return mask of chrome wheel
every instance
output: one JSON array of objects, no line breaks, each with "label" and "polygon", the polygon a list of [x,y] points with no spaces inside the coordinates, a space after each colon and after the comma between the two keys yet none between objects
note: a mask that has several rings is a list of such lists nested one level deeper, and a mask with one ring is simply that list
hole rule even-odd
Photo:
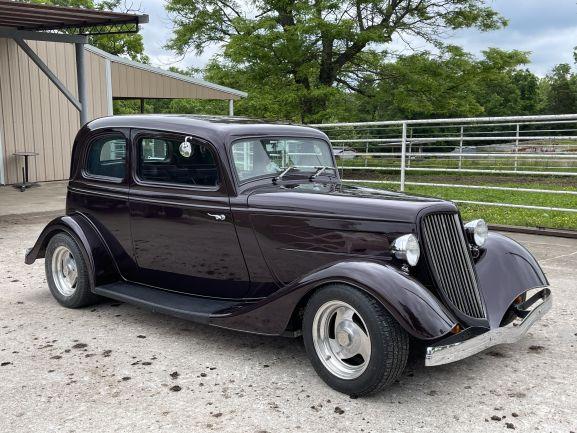
[{"label": "chrome wheel", "polygon": [[62,295],[67,297],[71,296],[75,293],[78,276],[78,272],[76,262],[70,250],[65,246],[60,245],[56,248],[52,257],[52,274],[53,280],[57,289]]},{"label": "chrome wheel", "polygon": [[325,303],[317,311],[314,317],[312,329],[312,338],[317,355],[325,367],[334,375],[342,379],[351,380],[360,376],[366,369],[370,360],[371,352],[371,341],[367,326],[358,312],[350,305],[342,301],[334,300]]}]

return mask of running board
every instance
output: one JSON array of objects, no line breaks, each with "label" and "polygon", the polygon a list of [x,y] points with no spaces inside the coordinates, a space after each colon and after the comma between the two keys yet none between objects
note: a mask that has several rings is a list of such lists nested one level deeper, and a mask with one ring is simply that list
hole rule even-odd
[{"label": "running board", "polygon": [[195,322],[208,324],[210,319],[214,315],[220,315],[228,313],[230,309],[244,305],[242,302],[235,301],[219,300],[192,296],[163,290],[132,283],[122,282],[116,282],[95,287],[93,291],[94,293],[105,297],[139,306],[155,312],[159,312]]}]

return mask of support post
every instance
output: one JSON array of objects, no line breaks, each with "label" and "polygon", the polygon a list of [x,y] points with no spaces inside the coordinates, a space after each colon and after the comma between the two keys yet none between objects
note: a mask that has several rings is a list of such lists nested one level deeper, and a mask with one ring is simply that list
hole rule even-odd
[{"label": "support post", "polygon": [[404,193],[405,187],[405,182],[406,160],[405,162],[406,156],[407,134],[407,123],[403,121],[402,125],[402,129],[401,158],[400,185],[400,191]]},{"label": "support post", "polygon": [[105,59],[105,77],[106,91],[107,113],[108,117],[113,115],[113,103],[112,80],[111,63],[110,59]]},{"label": "support post", "polygon": [[410,128],[409,131],[409,141],[408,146],[409,144],[408,153],[407,167],[410,167],[411,162],[412,150],[412,142],[413,132],[413,128]]},{"label": "support post", "polygon": [[145,110],[145,100],[146,99],[142,98],[140,100],[140,113],[143,114],[144,114]]},{"label": "support post", "polygon": [[2,130],[0,130],[0,185],[4,185],[5,184],[4,165],[4,153],[2,141]]},{"label": "support post", "polygon": [[462,168],[462,164],[463,148],[464,126],[461,126],[460,131],[460,135],[459,154],[459,163],[458,167],[460,171]]},{"label": "support post", "polygon": [[88,94],[86,81],[85,64],[85,56],[84,43],[75,43],[76,61],[76,67],[78,87],[78,97],[80,104],[79,112],[80,116],[80,125],[81,127],[89,121],[88,102]]},{"label": "support post", "polygon": [[369,144],[367,141],[366,145],[365,154],[365,167],[369,166],[368,165],[368,160],[369,148]]},{"label": "support post", "polygon": [[235,100],[231,99],[229,101],[229,116],[234,116],[234,101]]},{"label": "support post", "polygon": [[520,130],[520,126],[518,122],[516,125],[516,135],[515,146],[514,153],[515,151],[514,167],[514,171],[517,171],[518,165],[518,150],[519,142]]}]

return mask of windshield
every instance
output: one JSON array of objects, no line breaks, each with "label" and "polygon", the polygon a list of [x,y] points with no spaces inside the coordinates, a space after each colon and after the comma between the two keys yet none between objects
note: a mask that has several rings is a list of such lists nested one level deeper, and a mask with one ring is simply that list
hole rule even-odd
[{"label": "windshield", "polygon": [[[297,172],[306,172],[307,176],[316,173],[320,167],[334,168],[332,153],[329,144],[322,140],[316,139],[286,137],[288,138],[257,138],[245,139],[234,142],[232,146],[233,159],[238,178],[242,181],[267,175],[278,175],[284,172],[287,168],[291,167],[291,174]],[[325,171],[329,174],[334,174],[335,169]]]}]

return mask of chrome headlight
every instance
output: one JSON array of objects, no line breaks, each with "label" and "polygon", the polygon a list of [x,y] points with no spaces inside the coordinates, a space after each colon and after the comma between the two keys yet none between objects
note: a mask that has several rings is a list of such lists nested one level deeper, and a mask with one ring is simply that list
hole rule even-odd
[{"label": "chrome headlight", "polygon": [[465,228],[470,242],[471,242],[480,247],[484,245],[487,239],[488,235],[488,226],[486,222],[482,219],[478,219],[465,224]]},{"label": "chrome headlight", "polygon": [[408,234],[400,237],[393,241],[392,246],[392,250],[394,254],[398,259],[405,260],[410,266],[414,266],[418,263],[420,256],[420,248],[419,243],[416,237],[412,234]]}]

